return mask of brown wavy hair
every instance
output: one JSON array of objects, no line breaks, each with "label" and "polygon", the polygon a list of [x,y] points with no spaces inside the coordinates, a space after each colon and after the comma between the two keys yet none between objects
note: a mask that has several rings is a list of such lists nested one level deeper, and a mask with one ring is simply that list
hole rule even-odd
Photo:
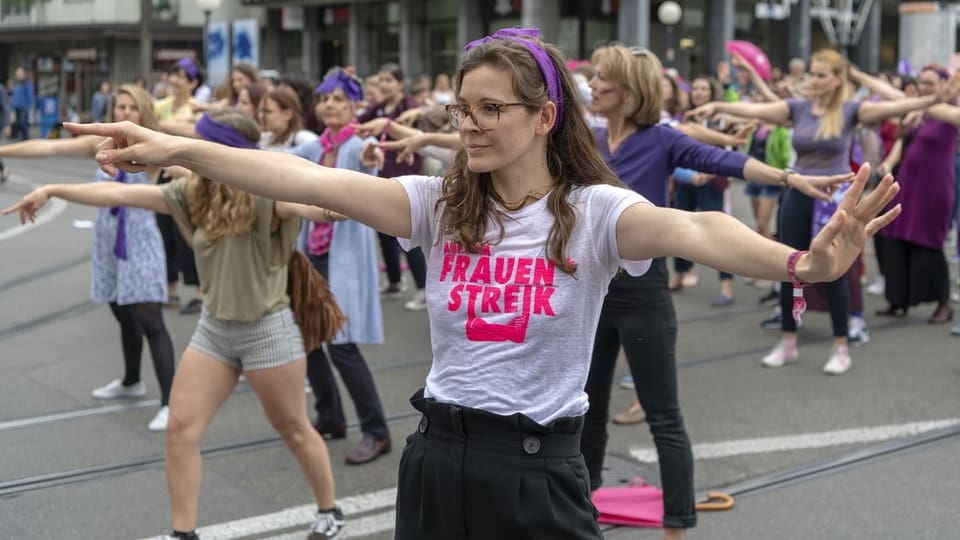
[{"label": "brown wavy hair", "polygon": [[287,126],[282,132],[273,134],[272,140],[273,144],[287,143],[296,133],[302,129],[304,114],[300,99],[294,91],[288,88],[277,88],[267,93],[260,102],[260,106],[264,108],[266,99],[272,100],[283,111],[291,111],[292,114]]},{"label": "brown wavy hair", "polygon": [[[601,184],[622,185],[598,152],[593,134],[586,122],[575,84],[561,52],[554,46],[538,41],[538,45],[547,53],[561,80],[563,117],[561,123],[550,131],[546,147],[546,160],[549,171],[556,183],[547,200],[547,207],[555,219],[546,241],[548,258],[556,267],[572,275],[577,268],[565,256],[566,248],[577,220],[575,208],[566,200],[575,187]],[[499,229],[496,242],[502,241],[504,236],[503,218],[507,215],[496,207],[512,209],[494,190],[490,172],[474,173],[468,169],[466,150],[462,147],[456,151],[452,165],[443,180],[441,195],[436,205],[443,234],[473,253],[479,253],[487,235],[487,221],[492,217]],[[510,40],[496,39],[476,46],[466,53],[454,79],[458,96],[466,73],[483,66],[489,66],[512,73],[513,89],[518,101],[538,110],[550,100],[542,73],[531,53],[521,44]]]},{"label": "brown wavy hair", "polygon": [[[255,197],[249,193],[237,190],[221,183],[194,174],[188,187],[188,196],[191,221],[195,227],[203,228],[207,241],[212,242],[227,234],[244,234],[251,231],[256,221],[256,208]],[[259,141],[260,133],[253,119],[234,109],[218,109],[206,113],[213,120],[231,126],[248,140],[255,143]]]}]

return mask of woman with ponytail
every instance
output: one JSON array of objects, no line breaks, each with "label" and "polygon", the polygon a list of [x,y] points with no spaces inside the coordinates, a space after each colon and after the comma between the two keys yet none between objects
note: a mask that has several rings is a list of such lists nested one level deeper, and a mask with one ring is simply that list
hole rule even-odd
[{"label": "woman with ponytail", "polygon": [[[858,124],[874,124],[884,119],[949,101],[960,89],[960,77],[954,77],[939,93],[921,97],[879,102],[862,102],[850,100],[847,94],[847,64],[845,59],[834,50],[824,49],[812,56],[806,90],[809,97],[765,103],[734,102],[711,102],[691,111],[690,115],[699,118],[708,118],[719,112],[780,124],[792,124],[797,174],[839,174],[849,171],[849,160],[854,131]],[[830,202],[818,201],[795,189],[788,189],[782,201],[779,214],[778,237],[780,241],[798,249],[806,249],[822,225],[830,217],[831,207]],[[823,373],[835,375],[846,373],[852,366],[848,344],[849,293],[846,280],[842,278],[825,285],[834,337],[829,359],[823,366]],[[790,283],[783,283],[780,294],[782,338],[762,360],[764,367],[776,368],[799,359],[797,344],[797,321],[791,316],[794,293]],[[794,172],[787,170],[783,179],[787,181]]]}]

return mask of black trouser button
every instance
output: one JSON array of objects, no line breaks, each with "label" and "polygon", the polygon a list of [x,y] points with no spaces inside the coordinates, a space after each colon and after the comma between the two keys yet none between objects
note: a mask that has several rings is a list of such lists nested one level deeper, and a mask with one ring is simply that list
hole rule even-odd
[{"label": "black trouser button", "polygon": [[541,442],[538,438],[533,436],[529,436],[524,439],[522,444],[524,452],[530,455],[535,455],[540,451],[541,447]]}]

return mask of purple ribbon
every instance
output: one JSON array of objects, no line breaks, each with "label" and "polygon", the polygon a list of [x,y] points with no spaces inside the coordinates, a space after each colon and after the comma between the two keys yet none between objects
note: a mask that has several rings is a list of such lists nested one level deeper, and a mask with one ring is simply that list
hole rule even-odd
[{"label": "purple ribbon", "polygon": [[[110,214],[118,218],[116,238],[113,252],[120,260],[127,260],[126,227],[126,222],[127,208],[123,206],[119,206],[110,208]],[[116,182],[126,183],[126,173],[120,169],[115,179]]]},{"label": "purple ribbon", "polygon": [[195,131],[205,140],[237,148],[250,149],[254,149],[258,148],[258,143],[250,141],[235,128],[227,124],[215,121],[204,113],[194,126]]},{"label": "purple ribbon", "polygon": [[511,40],[521,44],[529,51],[536,61],[544,78],[550,100],[554,102],[557,108],[557,119],[554,126],[554,130],[561,124],[563,117],[563,99],[561,81],[559,74],[548,54],[535,41],[541,37],[540,29],[535,28],[504,28],[493,34],[470,42],[465,46],[464,50],[469,51],[476,46],[499,39]]},{"label": "purple ribbon", "polygon": [[320,85],[315,89],[314,94],[326,94],[334,92],[337,89],[341,89],[350,101],[357,102],[362,100],[363,94],[360,82],[344,71],[338,69],[326,76]]}]

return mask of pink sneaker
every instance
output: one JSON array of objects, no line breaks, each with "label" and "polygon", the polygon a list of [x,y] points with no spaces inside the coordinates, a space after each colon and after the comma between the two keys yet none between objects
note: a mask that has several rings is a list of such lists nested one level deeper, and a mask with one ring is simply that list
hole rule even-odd
[{"label": "pink sneaker", "polygon": [[762,360],[763,367],[776,368],[781,367],[787,363],[793,362],[798,360],[798,350],[795,342],[791,342],[781,339],[773,349]]},{"label": "pink sneaker", "polygon": [[831,352],[831,355],[828,361],[823,367],[823,373],[830,375],[840,375],[846,373],[852,367],[852,362],[849,353],[849,348],[845,345],[834,345]]}]

